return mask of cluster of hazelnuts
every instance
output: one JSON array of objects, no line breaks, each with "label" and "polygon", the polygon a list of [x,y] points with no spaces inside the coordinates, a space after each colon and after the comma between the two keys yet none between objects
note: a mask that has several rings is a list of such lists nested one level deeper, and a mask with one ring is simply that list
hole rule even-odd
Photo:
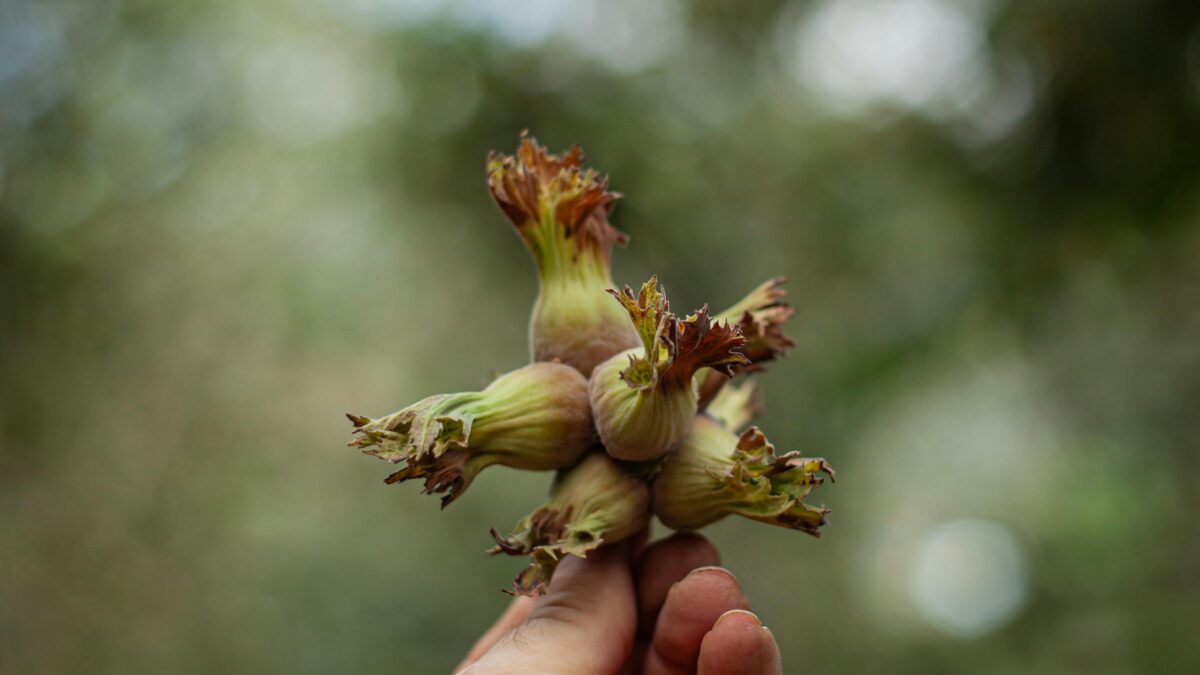
[{"label": "cluster of hazelnuts", "polygon": [[557,470],[549,499],[503,536],[492,530],[497,545],[489,552],[530,557],[530,562],[512,584],[515,594],[541,593],[564,555],[586,556],[591,549],[638,533],[653,516],[672,529],[694,531],[731,513],[819,536],[829,510],[804,504],[803,499],[834,472],[823,459],[801,457],[796,451],[778,455],[758,427],[744,428],[761,408],[761,395],[752,379],[735,386],[728,381],[757,371],[793,346],[782,327],[794,311],[783,299],[782,278],[768,280],[726,311],[711,314],[707,305],[687,316],[676,315],[654,276],[638,289],[616,289],[610,275],[612,247],[629,239],[608,222],[617,194],[608,191],[608,180],[585,166],[578,146],[556,157],[524,133],[515,156],[488,155],[487,180],[493,199],[522,237],[537,265],[541,285],[530,322],[531,364],[500,376],[481,391],[434,395],[380,419],[348,414],[354,428],[350,446],[403,467],[386,478],[387,484],[423,478],[425,492],[442,494],[443,508],[462,494],[482,470],[494,464],[533,471]]}]

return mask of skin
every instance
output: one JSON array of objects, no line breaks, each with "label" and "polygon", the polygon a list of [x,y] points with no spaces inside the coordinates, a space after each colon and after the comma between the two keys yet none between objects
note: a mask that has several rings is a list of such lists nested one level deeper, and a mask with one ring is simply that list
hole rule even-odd
[{"label": "skin", "polygon": [[585,560],[571,557],[560,563],[548,592],[539,598],[518,597],[477,642],[455,672],[462,675],[781,675],[780,653],[772,635],[752,612],[734,576],[719,566],[718,550],[706,539],[694,533],[681,533],[644,547],[645,533],[629,542],[601,548]]}]

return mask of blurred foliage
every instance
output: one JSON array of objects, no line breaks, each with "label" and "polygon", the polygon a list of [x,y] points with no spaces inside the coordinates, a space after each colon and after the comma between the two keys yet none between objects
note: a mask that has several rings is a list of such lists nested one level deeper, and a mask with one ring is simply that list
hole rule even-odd
[{"label": "blurred foliage", "polygon": [[[828,456],[841,479],[822,494],[833,521],[822,541],[741,520],[709,529],[782,646],[791,673],[1179,673],[1200,671],[1200,489],[1200,7],[1193,2],[854,0],[801,3],[341,0],[304,1],[0,0],[0,670],[13,673],[445,672],[501,609],[515,561],[486,558],[488,526],[506,527],[541,500],[550,476],[491,470],[445,513],[413,486],[384,487],[385,465],[347,449],[343,410],[385,413],[431,393],[465,389],[525,362],[525,325],[536,284],[526,252],[486,195],[482,163],[489,148],[512,150],[523,127],[556,150],[578,141],[625,196],[613,218],[633,239],[613,264],[620,284],[658,274],[679,307],[728,304],[768,275],[790,276],[797,348],[766,377],[767,412],[761,422],[778,446]],[[910,580],[928,531],[958,518],[992,521],[1011,533],[1025,566],[1018,610],[971,636],[930,620]],[[973,603],[970,583],[950,603]]]}]

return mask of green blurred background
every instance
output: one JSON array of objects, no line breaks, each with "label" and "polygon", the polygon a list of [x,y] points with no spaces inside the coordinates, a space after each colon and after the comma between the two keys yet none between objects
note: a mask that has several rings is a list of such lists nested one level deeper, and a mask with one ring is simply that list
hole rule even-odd
[{"label": "green blurred background", "polygon": [[513,149],[524,127],[556,151],[578,141],[622,193],[613,222],[633,237],[613,262],[616,281],[633,284],[656,272],[678,307],[728,304],[769,275],[789,276],[797,347],[763,379],[768,405],[761,423],[779,447],[828,457],[841,478],[814,495],[834,510],[823,540],[734,519],[707,531],[781,643],[790,673],[1200,673],[1200,6],[1194,2],[874,0],[780,2],[388,0],[0,1],[0,670],[6,673],[445,673],[506,603],[505,588],[520,562],[485,557],[489,526],[507,527],[541,501],[551,476],[490,470],[445,513],[415,485],[383,486],[387,465],[348,449],[345,411],[384,414],[432,393],[469,389],[527,361],[525,326],[536,285],[529,257],[483,186],[485,152]]}]

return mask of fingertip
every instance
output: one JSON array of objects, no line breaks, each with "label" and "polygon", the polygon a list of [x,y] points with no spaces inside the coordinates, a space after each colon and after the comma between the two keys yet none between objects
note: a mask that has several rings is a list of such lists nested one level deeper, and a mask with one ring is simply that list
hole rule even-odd
[{"label": "fingertip", "polygon": [[636,582],[638,599],[639,625],[645,632],[649,632],[673,585],[695,569],[714,566],[720,563],[719,550],[706,538],[693,532],[682,532],[649,545],[638,560],[636,570]]},{"label": "fingertip", "polygon": [[721,616],[731,610],[748,609],[749,605],[734,576],[724,568],[708,566],[693,570],[671,588],[656,623],[653,641],[654,651],[667,661],[682,665],[695,665],[703,639]]},{"label": "fingertip", "polygon": [[713,595],[727,596],[735,598],[739,603],[733,608],[749,608],[748,602],[741,591],[739,582],[734,574],[727,569],[716,565],[706,565],[691,570],[680,583],[692,588],[690,592],[694,594],[698,592]]},{"label": "fingertip", "polygon": [[739,583],[733,573],[727,569],[718,565],[705,565],[697,567],[689,572],[687,576],[691,576],[712,575],[730,580],[736,585]]},{"label": "fingertip", "polygon": [[724,624],[735,624],[742,627],[765,628],[756,614],[748,610],[736,609],[725,612],[721,615],[714,624],[713,629],[715,631]]},{"label": "fingertip", "polygon": [[699,675],[774,675],[782,673],[781,657],[773,635],[752,612],[738,609],[726,612],[720,616],[712,628],[704,637],[701,644],[697,671]]},{"label": "fingertip", "polygon": [[680,531],[654,543],[647,549],[647,553],[654,549],[662,549],[703,557],[708,560],[707,565],[718,565],[720,561],[720,553],[716,546],[706,537],[696,531]]}]

